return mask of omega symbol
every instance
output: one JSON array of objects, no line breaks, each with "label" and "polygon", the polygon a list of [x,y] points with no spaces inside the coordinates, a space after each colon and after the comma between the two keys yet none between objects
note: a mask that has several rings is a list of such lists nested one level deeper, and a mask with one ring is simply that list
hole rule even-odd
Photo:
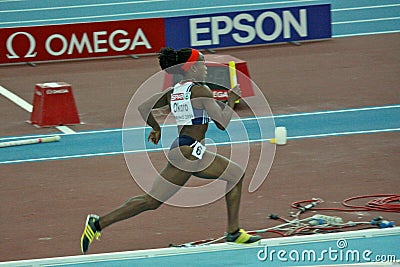
[{"label": "omega symbol", "polygon": [[14,51],[13,42],[14,38],[18,35],[25,35],[29,41],[29,49],[25,55],[24,58],[31,58],[36,56],[37,54],[37,52],[35,52],[36,44],[35,38],[30,33],[24,32],[16,32],[9,36],[9,38],[7,40],[6,46],[9,53],[8,55],[7,53],[7,58],[12,59],[16,59],[21,57]]}]

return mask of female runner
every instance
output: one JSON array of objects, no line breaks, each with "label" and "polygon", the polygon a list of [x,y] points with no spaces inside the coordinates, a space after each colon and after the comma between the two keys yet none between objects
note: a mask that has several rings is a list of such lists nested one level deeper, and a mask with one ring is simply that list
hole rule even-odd
[{"label": "female runner", "polygon": [[227,242],[244,243],[253,243],[259,241],[262,237],[249,234],[239,227],[239,211],[244,171],[240,166],[224,156],[208,151],[204,145],[204,141],[210,119],[214,121],[219,129],[225,130],[232,116],[235,103],[240,97],[240,90],[239,85],[228,91],[228,100],[226,105],[222,105],[215,100],[209,87],[201,83],[206,78],[207,70],[203,54],[196,49],[184,48],[177,51],[171,48],[163,48],[159,55],[159,63],[161,68],[171,74],[181,74],[183,79],[172,88],[154,95],[143,102],[138,108],[142,117],[152,129],[147,139],[157,145],[161,137],[161,128],[152,113],[153,109],[169,106],[176,120],[179,135],[172,144],[167,157],[168,161],[166,165],[156,178],[152,187],[148,193],[130,198],[122,205],[109,213],[102,216],[91,214],[87,216],[85,228],[81,238],[81,249],[83,253],[87,252],[89,246],[95,238],[99,238],[102,230],[114,223],[130,218],[148,210],[156,209],[176,193],[188,180],[192,176],[208,179],[220,179],[226,181],[226,192],[225,196],[228,216],[227,232],[225,238]]}]

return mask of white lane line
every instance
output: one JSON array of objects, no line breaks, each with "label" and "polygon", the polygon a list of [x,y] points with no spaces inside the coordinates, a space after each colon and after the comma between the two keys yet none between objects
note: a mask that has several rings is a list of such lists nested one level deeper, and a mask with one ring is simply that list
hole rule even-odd
[{"label": "white lane line", "polygon": [[310,116],[324,114],[344,113],[351,112],[369,111],[371,110],[380,110],[387,109],[400,108],[400,104],[395,104],[397,105],[380,106],[376,106],[359,108],[346,109],[334,110],[321,111],[311,112],[298,113],[290,114],[275,115],[274,118],[285,117],[289,117],[306,116]]},{"label": "white lane line", "polygon": [[[139,1],[121,2],[111,3],[93,4],[81,5],[65,6],[55,7],[33,8],[28,9],[10,10],[0,10],[0,13],[17,12],[29,12],[34,11],[55,10],[59,9],[82,8],[92,7],[105,6],[126,5],[135,4],[141,4],[151,2],[166,2],[169,0],[151,0],[149,1]],[[375,9],[383,8],[394,7],[400,6],[400,4],[389,4],[385,5],[365,6],[346,8],[331,9],[332,12],[350,11],[354,10]],[[291,1],[293,2],[284,1],[265,3],[261,3],[263,5],[286,4],[290,3],[313,2],[319,2],[316,0],[302,0],[298,1]],[[252,4],[246,4],[246,6],[255,5],[260,5],[260,3],[254,3]],[[240,5],[231,5],[227,6],[222,7],[231,7],[242,6]],[[207,9],[211,7],[202,7],[196,9]],[[22,1],[20,0],[8,0],[11,1]],[[169,10],[175,12],[179,10]]]},{"label": "white lane line", "polygon": [[[18,160],[0,161],[0,164],[23,163],[26,162],[32,162],[52,160],[70,159],[77,158],[84,158],[98,156],[112,156],[116,155],[137,153],[146,152],[154,152],[161,151],[169,149],[169,147],[164,148],[142,149],[135,150],[109,152],[97,153],[79,154],[67,156],[60,156],[39,158],[23,159]],[[288,137],[288,140],[301,139],[309,138],[326,137],[338,136],[360,134],[370,134],[374,133],[395,132],[400,131],[400,128],[390,128],[392,129],[370,130],[360,131],[346,132],[342,132],[322,134],[313,134],[309,135],[297,136]],[[224,145],[249,143],[268,142],[271,140],[269,139],[257,139],[253,140],[248,140],[229,142],[225,142],[215,143],[212,145],[220,146]]]},{"label": "white lane line", "polygon": [[343,132],[332,133],[322,134],[315,134],[300,136],[287,137],[288,140],[295,139],[314,138],[322,137],[339,136],[347,135],[362,134],[382,133],[387,132],[395,132],[400,131],[400,128],[387,128],[389,129],[370,130],[357,131]]},{"label": "white lane line", "polygon": [[26,101],[10,91],[0,85],[0,94],[2,95],[23,109],[29,112],[32,112],[33,108],[31,104],[27,102]]},{"label": "white lane line", "polygon": [[358,108],[347,109],[333,110],[320,111],[310,112],[297,113],[289,114],[281,114],[269,116],[252,117],[235,119],[231,120],[232,121],[239,121],[258,120],[276,118],[285,118],[292,117],[311,116],[319,115],[334,114],[339,113],[358,112],[376,110],[392,109],[399,108],[400,108],[400,103],[399,105],[377,106]]},{"label": "white lane line", "polygon": [[[0,85],[0,94],[2,95],[23,109],[31,113],[33,109],[33,106],[29,103],[17,95],[13,93],[7,89]],[[66,126],[56,126],[55,128],[62,132],[66,134],[75,134],[76,132]]]},{"label": "white lane line", "polygon": [[363,36],[372,35],[383,34],[396,33],[400,32],[400,30],[394,30],[392,31],[388,31],[372,32],[355,33],[347,34],[336,35],[333,37],[337,38],[348,37]]},{"label": "white lane line", "polygon": [[399,20],[400,18],[400,17],[387,17],[389,18],[384,18],[370,19],[360,20],[346,21],[336,22],[332,22],[332,25],[346,24],[359,23],[369,22],[382,21]]},{"label": "white lane line", "polygon": [[[231,122],[242,121],[257,121],[265,119],[278,118],[298,117],[305,116],[310,116],[332,114],[339,113],[356,112],[369,111],[374,110],[378,110],[393,109],[400,108],[400,103],[399,105],[377,106],[358,108],[347,109],[322,111],[308,112],[288,114],[272,115],[273,116],[256,117],[240,118],[232,119]],[[110,129],[85,131],[81,132],[74,132],[73,135],[98,134],[116,132],[150,129],[148,126],[136,126],[138,127],[120,128]],[[6,137],[0,138],[0,141],[9,140],[13,140],[33,138],[40,138],[52,136],[53,135],[29,135],[25,136]],[[160,126],[163,128],[174,127],[177,125],[174,124],[165,124]],[[64,134],[68,136],[68,133]]]},{"label": "white lane line", "polygon": [[64,133],[65,134],[76,134],[76,132],[70,128],[66,126],[56,126],[55,128]]},{"label": "white lane line", "polygon": [[64,9],[70,9],[94,7],[105,6],[127,5],[134,4],[143,4],[143,3],[147,4],[150,2],[167,2],[168,0],[149,0],[147,1],[139,1],[121,2],[111,3],[91,4],[81,5],[65,6],[53,7],[33,8],[24,9],[10,10],[1,10],[0,13],[5,13],[22,12],[43,11],[55,10]]},{"label": "white lane line", "polygon": [[395,7],[400,6],[400,4],[388,4],[386,5],[367,6],[355,7],[350,8],[346,8],[332,9],[331,12],[351,11],[354,10],[372,9],[386,8],[391,7]]},{"label": "white lane line", "polygon": [[[177,9],[145,11],[139,12],[126,13],[103,15],[84,16],[78,17],[59,18],[51,19],[44,19],[32,20],[18,21],[4,22],[0,23],[1,25],[12,24],[35,23],[46,22],[65,21],[72,20],[70,21],[77,20],[97,19],[102,18],[111,18],[116,17],[116,21],[120,19],[120,17],[125,17],[129,16],[130,17],[140,15],[146,15],[150,14],[152,15],[156,14],[175,13],[190,11],[208,10],[217,9],[235,8],[242,7],[258,6],[262,7],[275,4],[287,3],[289,2],[281,1],[279,2],[266,3],[240,4],[231,5],[211,6],[207,7],[187,8]],[[299,1],[292,1],[297,3],[306,2],[314,2],[317,0],[303,0]],[[29,26],[34,26],[33,24]]]},{"label": "white lane line", "polygon": [[[170,0],[148,0],[146,1],[141,1],[119,2],[108,3],[94,4],[87,4],[67,6],[61,6],[37,8],[22,9],[8,10],[1,10],[0,13],[22,12],[43,11],[62,9],[79,8],[93,7],[104,6],[127,5],[134,4],[147,4],[150,2],[167,2]],[[285,4],[289,4],[307,2],[316,2],[319,0],[300,0],[296,1],[281,1],[266,3],[255,3],[241,4],[237,4],[218,6],[210,6],[193,8],[179,9],[174,9],[162,11],[163,10],[157,11],[159,10],[152,11],[149,13],[158,12],[175,12],[183,10],[185,11],[192,10],[200,10],[213,8],[224,7],[253,6],[268,5]],[[134,14],[146,14],[150,12],[140,12]]]}]

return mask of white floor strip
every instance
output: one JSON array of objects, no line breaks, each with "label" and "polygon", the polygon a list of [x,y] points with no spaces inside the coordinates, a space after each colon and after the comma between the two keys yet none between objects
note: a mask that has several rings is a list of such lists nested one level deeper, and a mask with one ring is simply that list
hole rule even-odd
[{"label": "white floor strip", "polygon": [[348,11],[356,10],[373,9],[384,8],[395,7],[400,6],[400,4],[389,4],[387,5],[366,6],[356,7],[348,8],[344,8],[330,10],[333,12]]},{"label": "white floor strip", "polygon": [[122,19],[122,17],[126,17],[141,16],[150,14],[154,16],[157,14],[161,14],[178,13],[190,11],[195,11],[210,10],[231,8],[250,7],[255,7],[259,6],[262,8],[268,5],[275,4],[291,3],[314,2],[318,0],[300,0],[298,1],[290,1],[292,2],[283,1],[268,3],[256,3],[238,4],[210,6],[205,7],[187,8],[160,10],[145,11],[126,13],[113,14],[97,15],[74,17],[63,18],[47,19],[25,20],[5,22],[0,23],[4,25],[8,24],[39,23],[45,22],[47,23],[61,21],[69,20],[71,21],[76,20],[99,19],[108,19],[113,18]]},{"label": "white floor strip", "polygon": [[56,6],[52,7],[34,8],[24,9],[8,10],[0,11],[0,13],[9,13],[24,12],[41,11],[58,10],[63,9],[82,8],[86,8],[104,6],[128,5],[137,4],[143,4],[143,3],[147,4],[150,2],[166,2],[167,0],[149,0],[147,1],[138,1],[120,2],[91,4],[76,5],[70,6]]},{"label": "white floor strip", "polygon": [[[29,103],[17,95],[13,93],[7,89],[0,85],[0,94],[2,95],[23,109],[31,113],[33,109],[33,106]],[[66,126],[56,126],[55,128],[62,132],[66,134],[72,134],[77,133],[74,131],[70,128]]]},{"label": "white floor strip", "polygon": [[26,101],[10,91],[0,85],[0,94],[2,95],[20,107],[25,110],[29,112],[32,112],[33,108],[31,104],[27,102]]},{"label": "white floor strip", "polygon": [[[217,253],[221,254],[225,251],[238,251],[234,257],[252,256],[255,258],[268,247],[276,249],[276,254],[279,250],[289,252],[280,256],[288,258],[289,254],[292,250],[309,252],[311,251],[320,251],[317,244],[325,244],[328,249],[332,245],[328,242],[336,243],[341,240],[347,242],[347,240],[355,242],[367,239],[372,241],[377,241],[381,238],[396,240],[400,234],[400,227],[393,228],[360,230],[334,233],[271,238],[261,240],[260,244],[252,246],[240,245],[235,245],[224,243],[220,243],[208,245],[183,248],[178,248],[172,247],[110,253],[102,253],[96,254],[47,258],[24,260],[4,262],[0,262],[0,266],[24,267],[29,266],[41,267],[50,266],[65,266],[69,265],[80,266],[90,266],[98,264],[105,267],[105,262],[119,264],[124,266],[135,265],[135,260],[159,258],[160,266],[168,256],[169,261],[179,265],[179,257],[175,262],[171,257],[186,255],[195,255],[203,257],[207,257],[213,253]],[[328,253],[321,253],[322,257],[319,262],[309,260],[303,262],[309,266],[339,266],[337,265],[320,265],[329,262],[329,257]],[[266,266],[270,263],[273,263],[271,258],[266,261],[259,261],[260,266]],[[343,249],[343,251],[355,252],[359,248],[355,247],[354,249],[348,248]],[[387,248],[395,257],[396,255],[394,248]],[[371,251],[376,251],[375,245],[371,243]],[[386,262],[386,264],[396,264],[397,260],[393,262]],[[287,266],[289,262],[282,263],[281,266]],[[369,266],[373,265],[377,262],[368,262]],[[338,256],[338,249],[336,249],[334,255]],[[274,260],[278,261],[278,253]]]},{"label": "white floor strip", "polygon": [[346,21],[336,22],[332,22],[332,25],[346,24],[361,23],[370,22],[381,21],[398,20],[400,19],[400,17],[387,17],[389,18],[384,18],[370,19],[360,20]]},{"label": "white floor strip", "polygon": [[361,36],[374,35],[381,34],[385,34],[396,33],[400,32],[400,30],[392,30],[394,31],[389,31],[373,32],[368,32],[360,33],[354,34],[356,33],[345,34],[339,35],[335,35],[335,39],[336,38],[350,37]]}]

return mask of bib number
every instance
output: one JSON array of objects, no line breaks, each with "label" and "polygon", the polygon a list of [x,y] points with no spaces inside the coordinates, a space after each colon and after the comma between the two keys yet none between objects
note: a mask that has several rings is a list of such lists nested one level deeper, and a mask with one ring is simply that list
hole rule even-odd
[{"label": "bib number", "polygon": [[196,142],[196,143],[193,147],[192,155],[199,159],[202,159],[203,154],[205,153],[206,147],[199,142]]}]

